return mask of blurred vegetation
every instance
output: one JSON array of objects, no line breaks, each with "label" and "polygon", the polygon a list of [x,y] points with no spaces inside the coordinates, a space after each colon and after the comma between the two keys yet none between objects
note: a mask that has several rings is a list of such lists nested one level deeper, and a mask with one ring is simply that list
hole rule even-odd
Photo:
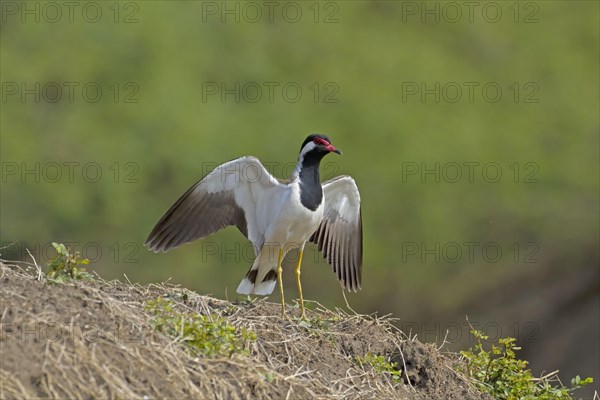
[{"label": "blurred vegetation", "polygon": [[[508,337],[499,339],[497,344],[489,344],[489,337],[476,330],[471,331],[476,340],[475,346],[466,351],[460,351],[467,367],[465,371],[479,389],[492,395],[495,399],[502,400],[525,399],[538,400],[573,399],[572,392],[594,382],[592,377],[581,379],[579,375],[572,379],[570,387],[564,386],[556,376],[557,371],[543,376],[539,378],[535,378],[527,367],[527,361],[516,358],[516,352],[522,349],[515,345],[515,338]],[[484,342],[489,349],[484,349]]]},{"label": "blurred vegetation", "polygon": [[[201,292],[235,299],[235,289],[252,262],[252,251],[238,231],[232,228],[167,254],[152,254],[141,245],[158,218],[187,188],[217,164],[249,153],[274,164],[273,172],[283,178],[307,133],[326,132],[345,155],[325,158],[323,177],[349,173],[357,180],[363,198],[364,252],[363,290],[347,299],[359,312],[393,312],[404,321],[464,321],[464,314],[481,321],[498,321],[506,330],[509,324],[536,321],[537,309],[500,313],[486,303],[494,296],[535,296],[535,288],[519,286],[520,282],[543,282],[593,271],[598,266],[598,131],[598,2],[527,2],[516,16],[513,2],[495,2],[503,14],[497,23],[488,22],[478,6],[470,23],[465,7],[458,22],[435,18],[412,15],[402,2],[297,3],[304,13],[297,23],[287,22],[276,8],[273,23],[264,15],[256,24],[234,15],[210,15],[206,7],[237,7],[243,2],[96,2],[103,14],[97,23],[86,22],[78,8],[71,23],[65,15],[56,23],[27,14],[3,14],[1,33],[2,112],[0,121],[2,170],[0,242],[16,244],[2,251],[3,257],[26,258],[25,246],[43,260],[52,254],[52,240],[73,245],[104,278],[127,276],[136,282],[171,280]],[[335,278],[312,245],[307,246],[302,277],[305,296],[328,305],[345,305]],[[242,87],[253,82],[265,89],[257,102],[249,92],[236,102],[233,95],[207,95],[207,84],[234,88],[237,81]],[[34,88],[36,84],[58,83],[64,91],[57,102],[51,85],[39,102],[19,90]],[[407,88],[440,85],[441,97],[408,95]],[[456,183],[451,163],[476,163],[471,183],[465,167]],[[302,96],[293,103],[280,89],[291,82],[302,89]],[[88,101],[81,90],[89,82],[92,90],[99,85],[103,93],[97,102]],[[492,103],[481,91],[486,84],[503,89],[499,100]],[[440,182],[433,175],[409,174],[407,168],[434,168],[439,162]],[[497,262],[481,252],[488,242],[503,251]],[[288,299],[297,296],[289,267],[284,282]],[[491,169],[482,175],[482,167],[491,163],[503,173],[496,183]],[[269,101],[264,82],[276,82],[273,101]],[[473,101],[468,100],[466,82],[476,82]],[[455,85],[463,89],[462,98],[452,102]],[[70,102],[66,82],[77,82]],[[52,162],[61,166],[62,177],[56,180]],[[40,173],[21,174],[39,163]],[[472,260],[467,253],[471,242],[476,243]],[[321,11],[315,24],[314,5]]]}]

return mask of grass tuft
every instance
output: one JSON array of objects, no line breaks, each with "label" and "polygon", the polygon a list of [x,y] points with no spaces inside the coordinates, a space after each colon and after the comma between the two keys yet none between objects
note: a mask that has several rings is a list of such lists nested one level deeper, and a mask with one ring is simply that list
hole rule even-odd
[{"label": "grass tuft", "polygon": [[256,340],[256,334],[249,330],[244,328],[237,329],[224,318],[215,314],[205,315],[191,311],[177,311],[172,300],[160,297],[155,300],[149,300],[146,305],[146,310],[153,314],[152,322],[156,330],[170,337],[180,339],[191,351],[210,357],[225,355],[230,357],[235,353],[250,355],[245,343]]},{"label": "grass tuft", "polygon": [[74,280],[91,279],[94,277],[81,266],[89,264],[89,260],[80,258],[80,252],[70,252],[64,244],[53,242],[52,244],[58,254],[52,259],[48,265],[50,271],[47,275],[48,280],[55,283],[63,283]]}]

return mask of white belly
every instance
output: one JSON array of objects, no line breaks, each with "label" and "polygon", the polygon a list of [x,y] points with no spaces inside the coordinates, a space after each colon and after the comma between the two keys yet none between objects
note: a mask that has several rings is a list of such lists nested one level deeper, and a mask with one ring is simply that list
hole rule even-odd
[{"label": "white belly", "polygon": [[302,248],[305,243],[316,230],[322,220],[324,207],[322,203],[314,212],[302,206],[300,202],[299,193],[295,190],[290,190],[289,194],[285,200],[281,203],[281,208],[276,219],[272,223],[269,227],[265,236],[265,243],[277,244],[286,252],[294,248]]}]

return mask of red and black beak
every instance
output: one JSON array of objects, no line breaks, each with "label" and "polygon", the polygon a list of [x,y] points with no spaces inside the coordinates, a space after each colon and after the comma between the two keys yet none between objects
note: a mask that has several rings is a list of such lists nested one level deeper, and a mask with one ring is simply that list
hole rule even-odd
[{"label": "red and black beak", "polygon": [[336,154],[342,155],[342,152],[333,146],[334,145],[328,144],[326,147],[327,150],[331,152],[338,153]]}]

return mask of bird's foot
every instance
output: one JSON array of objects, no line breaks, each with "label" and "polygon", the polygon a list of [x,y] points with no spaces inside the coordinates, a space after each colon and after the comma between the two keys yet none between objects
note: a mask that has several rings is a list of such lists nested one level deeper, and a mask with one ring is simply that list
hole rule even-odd
[{"label": "bird's foot", "polygon": [[301,308],[301,313],[300,317],[302,320],[306,320],[305,309],[302,303]]},{"label": "bird's foot", "polygon": [[297,301],[295,301],[295,303],[293,307],[295,309],[300,309],[300,316],[295,318],[296,319],[303,320],[307,320],[307,319],[304,306],[303,301],[299,300]]}]

